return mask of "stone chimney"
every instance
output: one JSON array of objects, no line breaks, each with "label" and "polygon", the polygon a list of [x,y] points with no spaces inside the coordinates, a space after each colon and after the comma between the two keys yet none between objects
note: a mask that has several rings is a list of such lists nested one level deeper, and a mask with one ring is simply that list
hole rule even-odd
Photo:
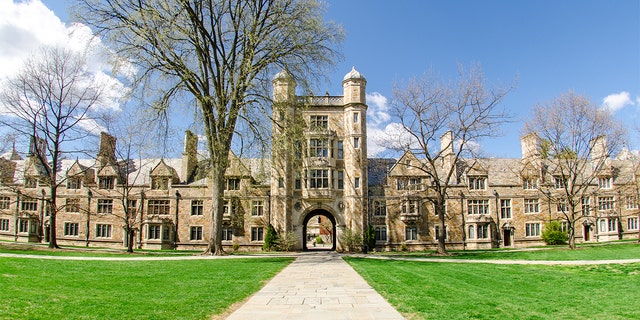
[{"label": "stone chimney", "polygon": [[197,135],[193,134],[190,130],[185,131],[184,146],[184,150],[182,155],[181,174],[181,179],[185,182],[191,182],[198,161],[197,158],[197,151],[198,139]]},{"label": "stone chimney", "polygon": [[452,164],[453,159],[454,155],[453,146],[453,135],[452,131],[447,131],[440,137],[441,153],[443,161],[443,168],[449,168]]},{"label": "stone chimney", "polygon": [[539,143],[539,136],[534,132],[532,132],[520,138],[521,143],[522,155],[522,159],[527,159],[536,158],[540,156]]},{"label": "stone chimney", "polygon": [[99,149],[98,152],[97,159],[101,167],[110,164],[115,164],[116,160],[115,152],[116,144],[116,137],[115,137],[104,132],[101,132]]},{"label": "stone chimney", "polygon": [[590,141],[590,150],[591,148],[590,156],[592,160],[597,161],[602,161],[609,157],[607,146],[606,135],[600,135]]},{"label": "stone chimney", "polygon": [[30,140],[29,151],[27,157],[34,157],[40,155],[41,160],[42,159],[46,159],[46,141],[43,139],[36,136],[31,136]]}]

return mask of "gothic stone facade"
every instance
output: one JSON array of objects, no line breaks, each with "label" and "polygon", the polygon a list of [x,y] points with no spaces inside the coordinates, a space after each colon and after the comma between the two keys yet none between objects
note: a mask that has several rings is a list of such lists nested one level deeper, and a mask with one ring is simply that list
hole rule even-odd
[{"label": "gothic stone facade", "polygon": [[[230,153],[231,164],[226,173],[223,243],[230,250],[234,247],[247,251],[260,251],[269,222],[280,232],[294,232],[297,250],[306,248],[305,234],[315,232],[317,225],[309,219],[319,216],[333,224],[330,235],[335,250],[343,249],[339,239],[346,230],[361,232],[369,225],[373,226],[378,250],[431,249],[436,247],[437,217],[429,200],[429,179],[418,157],[408,151],[399,159],[367,159],[366,130],[366,78],[354,69],[343,77],[343,96],[296,96],[296,82],[283,72],[274,77],[273,155],[271,159],[241,159]],[[59,178],[63,183],[58,190],[56,235],[60,244],[102,247],[124,247],[131,240],[136,248],[155,249],[205,249],[211,220],[211,194],[205,162],[197,157],[197,136],[186,132],[183,157],[175,159],[141,159],[124,161],[116,158],[116,139],[103,133],[96,160],[63,160]],[[449,190],[446,205],[446,241],[449,248],[523,247],[542,244],[540,235],[546,223],[553,220],[562,221],[566,204],[558,199],[564,181],[553,172],[537,152],[537,137],[531,134],[522,138],[522,159],[462,159],[456,164],[458,173]],[[576,232],[577,242],[605,241],[638,236],[638,169],[628,157],[605,160],[581,203]],[[49,232],[50,193],[32,147],[24,161],[14,152],[0,159],[0,239],[27,242],[47,242]],[[450,144],[451,135],[446,132],[441,139],[443,149]],[[297,126],[295,119],[305,122],[297,134],[291,135]],[[124,231],[131,228],[135,235],[129,239]],[[606,150],[606,141],[601,137],[597,142]]]}]

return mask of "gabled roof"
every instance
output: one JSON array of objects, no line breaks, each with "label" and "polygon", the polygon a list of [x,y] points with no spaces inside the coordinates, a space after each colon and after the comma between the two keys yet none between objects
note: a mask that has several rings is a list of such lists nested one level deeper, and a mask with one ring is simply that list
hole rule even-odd
[{"label": "gabled roof", "polygon": [[428,175],[425,171],[422,161],[417,158],[414,153],[408,150],[401,157],[389,170],[389,176],[426,176]]}]

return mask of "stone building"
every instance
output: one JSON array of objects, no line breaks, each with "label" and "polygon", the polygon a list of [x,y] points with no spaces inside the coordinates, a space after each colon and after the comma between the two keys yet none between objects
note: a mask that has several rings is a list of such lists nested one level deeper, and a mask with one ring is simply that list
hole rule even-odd
[{"label": "stone building", "polygon": [[[279,233],[292,232],[296,239],[295,250],[307,249],[307,234],[319,232],[319,224],[329,221],[333,229],[322,235],[331,238],[332,249],[343,250],[340,237],[347,229],[362,233],[369,224],[373,227],[378,250],[431,249],[436,247],[437,219],[430,201],[429,180],[419,158],[409,151],[397,159],[367,159],[366,104],[366,78],[354,69],[343,77],[343,96],[296,96],[296,81],[283,71],[273,78],[273,149],[271,159],[244,159],[231,153],[224,194],[223,244],[229,249],[252,251],[261,250],[268,224],[272,224]],[[98,247],[124,247],[131,241],[135,248],[156,249],[200,250],[206,248],[212,218],[210,185],[205,161],[197,155],[197,136],[186,131],[182,157],[173,159],[117,159],[115,138],[103,132],[96,160],[63,160],[59,180],[56,234],[59,244]],[[449,191],[446,206],[446,242],[449,249],[507,247],[521,247],[542,244],[540,235],[546,223],[553,220],[562,221],[566,206],[558,196],[563,180],[552,172],[553,165],[538,154],[538,138],[532,134],[522,137],[522,159],[463,159],[456,163],[458,173]],[[638,166],[627,156],[610,159],[606,153],[606,140],[602,137],[596,141],[596,156],[606,158],[589,187],[588,195],[582,198],[576,233],[578,242],[605,241],[638,236]],[[0,159],[0,239],[27,242],[46,242],[50,231],[48,220],[50,210],[48,189],[42,166],[35,154],[35,140],[25,159],[13,152]],[[443,148],[450,144],[451,135],[445,132],[440,143]]]}]

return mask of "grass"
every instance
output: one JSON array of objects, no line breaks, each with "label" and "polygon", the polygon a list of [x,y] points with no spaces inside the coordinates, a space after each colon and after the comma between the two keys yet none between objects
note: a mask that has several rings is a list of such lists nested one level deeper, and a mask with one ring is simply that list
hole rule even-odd
[{"label": "grass", "polygon": [[[476,251],[472,250],[466,251],[451,251],[451,255],[444,258],[476,260],[578,260],[607,260],[630,259],[640,258],[640,245],[636,242],[622,242],[613,244],[583,245],[574,250],[570,250],[565,246],[559,246],[553,247],[549,246],[538,248],[534,250],[515,250],[511,249],[491,250]],[[429,258],[443,258],[442,256],[434,256],[432,252],[395,252],[391,253],[376,253],[382,255],[389,255],[394,257]]]},{"label": "grass", "polygon": [[595,265],[589,266],[546,266],[439,263],[352,258],[346,258],[347,262],[360,274],[382,295],[401,312],[410,319],[613,319],[640,319],[640,310],[636,304],[640,299],[640,264]]},{"label": "grass", "polygon": [[82,261],[0,258],[0,319],[206,319],[223,312],[232,304],[242,300],[258,290],[279,271],[293,260],[285,258],[157,261]]}]

